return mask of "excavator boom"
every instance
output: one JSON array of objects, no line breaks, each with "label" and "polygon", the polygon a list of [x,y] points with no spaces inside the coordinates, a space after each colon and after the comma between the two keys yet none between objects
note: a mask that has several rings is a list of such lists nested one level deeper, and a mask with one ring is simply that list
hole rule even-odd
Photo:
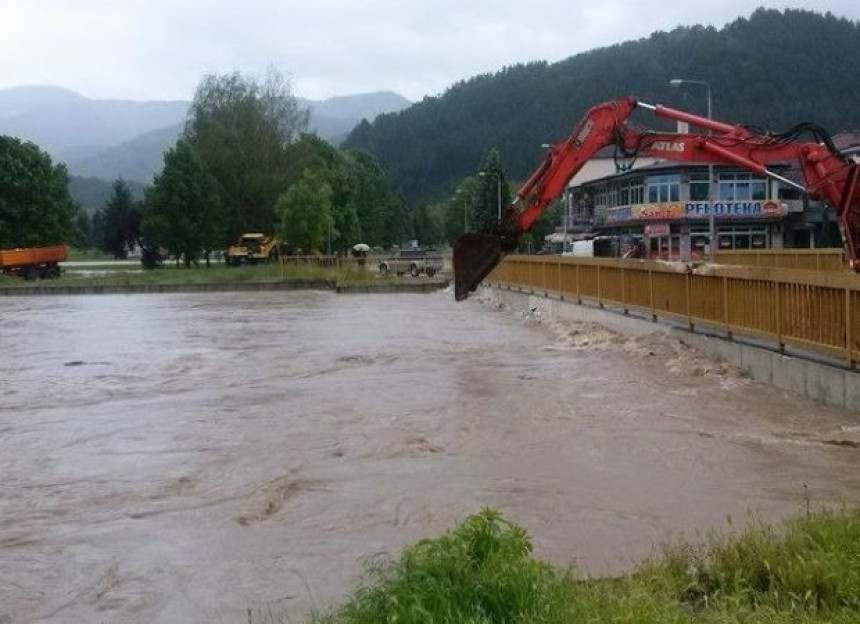
[{"label": "excavator boom", "polygon": [[[518,237],[529,230],[543,212],[598,150],[614,144],[623,157],[650,156],[666,160],[693,163],[732,164],[798,189],[814,198],[828,201],[836,210],[850,268],[860,272],[860,164],[841,155],[821,128],[812,124],[802,124],[783,134],[759,133],[740,125],[735,126],[659,105],[649,105],[627,97],[597,105],[589,110],[566,139],[550,147],[544,160],[517,192],[495,232],[465,233],[454,244],[455,299],[459,301],[468,297],[504,257],[516,248]],[[626,125],[626,120],[637,107],[648,109],[658,116],[681,121],[708,130],[711,134],[640,132]],[[768,169],[767,164],[785,161],[799,162],[806,185],[801,185]],[[801,132],[811,132],[816,140],[811,142],[797,141]]]}]

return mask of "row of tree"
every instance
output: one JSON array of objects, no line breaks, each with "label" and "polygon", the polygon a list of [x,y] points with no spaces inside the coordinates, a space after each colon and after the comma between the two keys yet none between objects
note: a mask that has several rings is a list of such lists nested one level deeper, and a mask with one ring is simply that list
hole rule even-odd
[{"label": "row of tree", "polygon": [[431,205],[419,199],[409,204],[391,192],[384,172],[373,155],[358,149],[338,149],[314,135],[305,133],[308,115],[297,104],[282,76],[272,71],[262,82],[235,74],[206,77],[197,90],[185,129],[176,144],[165,153],[163,168],[140,202],[135,200],[127,182],[115,180],[110,200],[90,217],[75,208],[68,196],[66,168],[53,165],[47,155],[34,146],[7,137],[0,145],[0,244],[1,246],[22,246],[62,241],[81,246],[93,246],[122,259],[139,245],[148,261],[164,250],[189,265],[225,247],[245,232],[279,233],[287,244],[304,252],[345,252],[358,242],[389,248],[415,238],[424,245],[451,243],[464,231],[490,231],[498,228],[499,209],[505,210],[510,200],[510,185],[495,149],[486,154],[476,173],[463,179],[452,199]]},{"label": "row of tree", "polygon": [[0,143],[0,246],[9,247],[65,242],[79,246],[94,246],[122,259],[137,245],[150,252],[165,251],[189,264],[227,246],[244,232],[279,233],[288,244],[305,252],[344,251],[359,242],[387,248],[417,237],[424,245],[443,242],[442,217],[420,202],[410,205],[390,192],[386,176],[374,157],[361,150],[341,150],[306,132],[308,111],[301,109],[281,74],[272,71],[261,81],[238,74],[205,76],[197,90],[184,131],[175,146],[164,154],[164,167],[141,201],[135,202],[127,182],[116,180],[109,201],[91,216],[77,209],[69,198],[67,170],[53,165],[49,156],[31,144],[5,136]]}]

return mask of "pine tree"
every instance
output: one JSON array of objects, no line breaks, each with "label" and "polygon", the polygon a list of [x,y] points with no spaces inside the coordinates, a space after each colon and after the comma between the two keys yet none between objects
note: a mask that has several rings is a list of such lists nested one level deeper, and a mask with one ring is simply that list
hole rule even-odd
[{"label": "pine tree", "polygon": [[118,178],[113,184],[112,195],[101,212],[101,236],[99,247],[102,251],[109,253],[118,259],[125,259],[134,247],[140,237],[140,215],[134,203],[129,187],[122,178]]}]

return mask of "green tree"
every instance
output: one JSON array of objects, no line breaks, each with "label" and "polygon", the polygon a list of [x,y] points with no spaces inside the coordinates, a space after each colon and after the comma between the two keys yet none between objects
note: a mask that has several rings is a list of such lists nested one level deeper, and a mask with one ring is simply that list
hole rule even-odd
[{"label": "green tree", "polygon": [[64,165],[53,165],[50,156],[31,143],[7,136],[0,136],[0,248],[27,247],[72,242],[75,235],[76,208],[69,196],[67,171]]},{"label": "green tree", "polygon": [[357,150],[341,151],[314,135],[305,134],[287,149],[286,178],[291,185],[302,180],[307,172],[314,174],[319,182],[327,184],[332,190],[331,213],[332,220],[331,235],[331,246],[333,250],[346,250],[359,241],[372,245],[382,245],[401,242],[411,229],[413,217],[407,214],[403,203],[397,201],[389,190],[386,177],[375,158],[367,152]]},{"label": "green tree", "polygon": [[292,185],[278,200],[275,210],[281,217],[281,231],[283,240],[304,253],[310,253],[321,250],[327,242],[329,229],[332,225],[331,206],[333,192],[330,186],[315,174],[308,170],[301,179]]},{"label": "green tree", "polygon": [[224,75],[206,75],[199,85],[190,109],[184,135],[217,182],[219,195],[224,203],[228,219],[227,235],[231,239],[246,231],[272,232],[275,224],[273,208],[277,199],[287,188],[288,162],[287,149],[307,127],[308,111],[301,108],[291,92],[289,83],[280,73],[270,70],[265,79],[260,81],[237,72]]},{"label": "green tree", "polygon": [[206,169],[204,164],[187,141],[179,140],[175,147],[165,153],[163,170],[147,193],[143,208],[142,232],[147,248],[164,248],[172,254],[182,258],[187,268],[192,262],[205,255],[208,264],[209,252],[220,247],[224,239],[224,215],[217,191],[216,182]]},{"label": "green tree", "polygon": [[498,230],[500,226],[499,217],[499,205],[501,204],[502,219],[504,217],[505,211],[510,202],[510,186],[501,164],[498,151],[494,148],[490,150],[482,162],[478,177],[478,189],[473,211],[475,223],[472,229],[479,232],[492,232]]},{"label": "green tree", "polygon": [[379,216],[381,225],[379,243],[382,247],[390,247],[396,245],[401,245],[413,236],[412,227],[404,199],[394,195],[388,195],[379,207]]},{"label": "green tree", "polygon": [[83,249],[89,249],[93,247],[92,238],[92,221],[89,215],[83,209],[79,209],[75,221],[75,235],[74,246]]},{"label": "green tree", "polygon": [[349,163],[349,173],[353,195],[351,200],[360,228],[360,234],[363,242],[374,246],[378,245],[389,246],[393,233],[386,223],[386,219],[394,218],[397,223],[402,220],[396,212],[403,207],[392,205],[395,201],[390,192],[385,174],[375,157],[363,150],[349,150],[345,152]]},{"label": "green tree", "polygon": [[134,202],[130,189],[123,179],[119,178],[113,184],[111,197],[101,211],[101,225],[100,238],[98,246],[103,251],[111,254],[118,259],[125,259],[137,243],[140,237],[140,213]]},{"label": "green tree", "polygon": [[[331,251],[345,251],[362,239],[361,228],[355,205],[356,183],[354,173],[354,164],[348,155],[315,135],[305,133],[299,141],[290,146],[287,151],[289,185],[301,180],[306,172],[310,171],[322,182],[328,184],[332,191],[331,214],[332,219],[331,238]],[[326,244],[327,251],[329,246],[327,239]]]},{"label": "green tree", "polygon": [[412,216],[412,231],[413,235],[418,241],[420,245],[425,246],[437,245],[444,239],[442,221],[439,215],[439,211],[432,208],[424,202],[419,202],[414,206]]}]

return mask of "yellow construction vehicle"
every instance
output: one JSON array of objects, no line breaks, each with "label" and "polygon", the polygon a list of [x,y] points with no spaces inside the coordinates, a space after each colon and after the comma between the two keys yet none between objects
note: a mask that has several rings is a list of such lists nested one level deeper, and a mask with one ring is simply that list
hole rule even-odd
[{"label": "yellow construction vehicle", "polygon": [[241,236],[237,244],[231,245],[225,253],[225,263],[229,266],[239,266],[243,264],[257,264],[277,261],[280,255],[280,241],[276,236],[259,233],[246,233]]}]

